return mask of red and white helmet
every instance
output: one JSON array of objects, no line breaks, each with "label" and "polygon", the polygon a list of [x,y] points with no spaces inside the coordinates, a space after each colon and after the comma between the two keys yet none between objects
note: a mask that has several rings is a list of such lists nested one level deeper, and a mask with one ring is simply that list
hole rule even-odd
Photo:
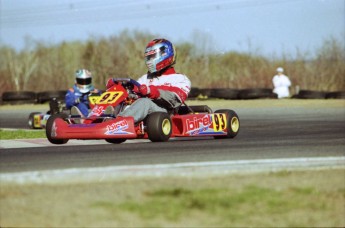
[{"label": "red and white helmet", "polygon": [[146,47],[145,52],[145,62],[147,66],[149,72],[152,73],[158,72],[168,67],[173,65],[176,61],[176,55],[175,48],[171,42],[165,39],[155,39],[151,41],[150,41]]}]

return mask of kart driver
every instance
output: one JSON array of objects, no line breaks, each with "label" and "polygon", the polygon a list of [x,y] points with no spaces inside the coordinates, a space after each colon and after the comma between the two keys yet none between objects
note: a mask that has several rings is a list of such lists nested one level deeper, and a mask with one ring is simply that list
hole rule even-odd
[{"label": "kart driver", "polygon": [[96,90],[92,84],[92,76],[91,72],[85,69],[80,69],[75,72],[75,83],[72,88],[69,89],[66,94],[65,99],[66,107],[67,109],[71,109],[71,114],[73,115],[88,116],[88,109],[90,109],[88,96],[91,94],[96,94],[100,95],[101,93],[102,92],[97,89]]},{"label": "kart driver", "polygon": [[[134,118],[134,122],[137,123],[145,118],[149,114],[153,112],[167,112],[167,110],[179,107],[187,98],[191,88],[191,83],[187,76],[176,72],[173,66],[176,61],[176,52],[172,43],[165,39],[155,39],[150,41],[146,47],[145,54],[145,62],[148,69],[147,73],[138,79],[138,81],[141,85],[136,92],[142,95],[142,97],[138,98],[133,104],[123,111],[118,114],[118,116],[131,116]],[[114,83],[113,79],[109,79],[107,83],[107,88],[110,88]],[[108,108],[113,109],[110,105]]]}]

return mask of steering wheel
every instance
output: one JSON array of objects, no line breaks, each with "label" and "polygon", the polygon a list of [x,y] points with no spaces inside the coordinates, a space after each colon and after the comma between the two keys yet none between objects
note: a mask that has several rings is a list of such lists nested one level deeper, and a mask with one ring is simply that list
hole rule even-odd
[{"label": "steering wheel", "polygon": [[134,79],[126,78],[113,78],[113,81],[116,82],[121,82],[124,87],[130,89],[132,91],[134,88],[135,85],[138,89],[141,85],[141,84],[135,80]]}]

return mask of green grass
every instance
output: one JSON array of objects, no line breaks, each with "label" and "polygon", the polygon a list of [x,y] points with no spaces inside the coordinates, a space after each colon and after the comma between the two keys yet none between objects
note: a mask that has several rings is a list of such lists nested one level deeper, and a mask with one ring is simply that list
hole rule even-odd
[{"label": "green grass", "polygon": [[34,130],[8,130],[0,129],[0,138],[1,140],[12,139],[21,139],[40,138],[45,138],[46,136],[45,130],[44,129]]},{"label": "green grass", "polygon": [[172,176],[168,178],[164,177],[129,178],[115,180],[68,184],[61,183],[57,184],[2,184],[0,191],[0,227],[7,227],[116,227],[345,227],[345,169],[325,169],[321,170],[287,171],[244,174],[231,174],[215,176],[195,177],[188,176],[184,177]]}]

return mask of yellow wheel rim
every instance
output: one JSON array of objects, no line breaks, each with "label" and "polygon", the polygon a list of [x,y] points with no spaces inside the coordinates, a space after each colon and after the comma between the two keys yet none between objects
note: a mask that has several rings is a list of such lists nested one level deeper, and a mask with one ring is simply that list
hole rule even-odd
[{"label": "yellow wheel rim", "polygon": [[232,131],[234,132],[238,132],[240,126],[239,119],[237,117],[233,117],[231,120],[231,126],[230,126]]},{"label": "yellow wheel rim", "polygon": [[169,135],[169,134],[171,130],[171,124],[169,120],[168,119],[164,119],[162,123],[162,130],[164,134],[165,135]]}]

